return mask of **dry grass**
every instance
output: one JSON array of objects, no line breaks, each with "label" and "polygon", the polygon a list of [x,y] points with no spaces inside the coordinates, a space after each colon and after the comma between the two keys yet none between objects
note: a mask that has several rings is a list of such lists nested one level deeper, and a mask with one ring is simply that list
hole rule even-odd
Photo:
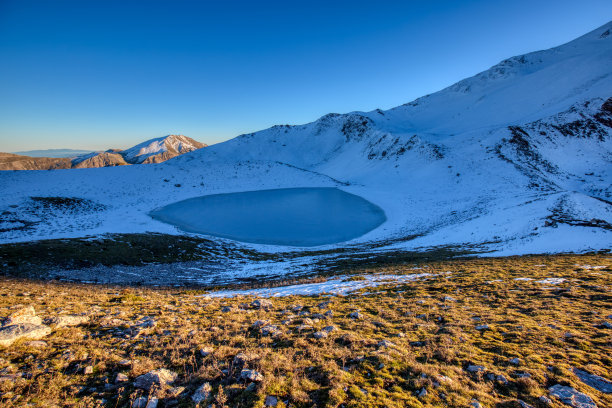
[{"label": "dry grass", "polygon": [[[2,279],[0,294],[0,317],[23,305],[33,305],[42,318],[63,313],[85,313],[91,316],[90,325],[58,329],[46,339],[46,345],[35,347],[25,340],[0,351],[0,406],[22,406],[129,406],[136,397],[148,394],[131,386],[134,377],[157,368],[167,368],[180,374],[176,386],[186,387],[184,393],[166,389],[154,391],[162,406],[193,406],[190,397],[201,383],[211,382],[213,398],[201,406],[260,407],[267,395],[277,396],[280,406],[307,407],[407,407],[437,406],[466,407],[475,399],[485,407],[510,407],[517,398],[535,406],[545,406],[537,399],[556,383],[569,385],[591,396],[600,407],[612,406],[612,397],[583,384],[570,370],[574,366],[612,379],[611,329],[599,326],[612,312],[610,285],[612,259],[607,255],[561,255],[435,262],[419,266],[436,277],[405,284],[371,289],[367,295],[334,296],[300,296],[272,299],[273,307],[266,311],[245,307],[251,298],[209,299],[194,291],[163,289],[125,288]],[[233,359],[239,352],[247,354],[245,366],[264,374],[264,380],[254,386],[236,377],[242,366]],[[266,320],[280,328],[280,336],[267,337],[251,327],[255,320]],[[153,316],[158,324],[137,334],[129,329],[139,318]],[[334,317],[312,322],[313,329],[297,330],[312,315],[330,309]],[[371,268],[369,272],[414,273],[414,264],[389,268]],[[337,327],[326,339],[315,340],[311,333],[331,324]],[[555,286],[535,282],[552,276],[567,279]],[[114,380],[118,372],[129,375],[131,381],[117,387]],[[470,364],[485,366],[485,372],[470,373],[466,369]],[[489,379],[487,374],[503,375],[509,383]],[[205,346],[215,350],[204,358],[199,352]],[[352,319],[347,316],[358,309],[364,319]],[[606,265],[599,269],[584,269],[576,265]],[[94,374],[85,375],[82,368],[92,365]],[[479,331],[475,327],[486,323],[491,330]],[[394,343],[388,347],[378,346],[381,339]],[[514,357],[521,359],[518,367],[508,362]],[[221,313],[222,306],[232,306],[232,312]],[[332,301],[325,309],[316,306],[325,301]],[[298,305],[309,314],[299,317]],[[529,378],[518,378],[518,372],[531,374]],[[553,406],[564,406],[553,398]],[[416,396],[424,388],[426,396]]]}]

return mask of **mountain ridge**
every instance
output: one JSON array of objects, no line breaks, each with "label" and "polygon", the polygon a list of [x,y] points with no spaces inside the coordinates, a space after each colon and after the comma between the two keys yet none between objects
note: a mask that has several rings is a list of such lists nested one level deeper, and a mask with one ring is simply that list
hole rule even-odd
[{"label": "mountain ridge", "polygon": [[[35,190],[36,195],[81,196],[114,208],[107,213],[84,215],[82,233],[152,231],[178,234],[176,228],[150,220],[147,212],[173,202],[202,195],[262,189],[311,186],[335,186],[361,196],[384,209],[388,219],[381,227],[349,243],[354,246],[374,242],[386,250],[425,248],[443,245],[469,245],[498,254],[507,254],[610,249],[612,242],[609,226],[612,222],[612,149],[612,128],[609,116],[612,93],[612,36],[602,35],[612,28],[612,21],[564,45],[511,58],[440,91],[388,110],[325,115],[313,122],[301,125],[279,125],[179,156],[154,168],[135,167],[92,170],[77,180],[68,180],[54,171],[34,182],[30,178],[0,179],[13,193],[0,204],[24,206],[32,192],[18,187],[19,179]],[[68,220],[58,216],[52,229],[42,223],[28,232],[0,233],[1,240],[19,240],[71,234]],[[111,189],[99,187],[108,176],[123,181]],[[112,215],[121,214],[122,223],[112,222]]]},{"label": "mountain ridge", "polygon": [[[159,163],[203,147],[208,146],[183,135],[169,135],[151,139],[125,150],[117,149],[109,149],[105,151],[99,151],[89,152],[71,157],[51,157],[27,156],[9,153],[1,153],[0,160],[0,170],[41,170],[91,168],[119,166],[133,164],[148,164]],[[68,149],[51,149],[63,152]]]}]

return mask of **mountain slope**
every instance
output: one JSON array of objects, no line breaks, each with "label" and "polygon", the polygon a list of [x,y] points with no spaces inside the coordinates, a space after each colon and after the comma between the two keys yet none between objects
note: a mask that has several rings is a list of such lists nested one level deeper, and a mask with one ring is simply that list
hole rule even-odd
[{"label": "mountain slope", "polygon": [[72,160],[72,168],[86,168],[107,167],[125,165],[129,164],[122,158],[121,154],[111,151],[106,151],[104,152],[95,152],[85,155],[80,156]]},{"label": "mountain slope", "polygon": [[[14,205],[13,220],[27,213],[29,196],[55,195],[84,198],[105,206],[106,210],[83,211],[69,219],[59,214],[49,214],[31,229],[8,229],[0,235],[5,242],[55,236],[70,236],[111,232],[134,232],[151,231],[178,233],[173,227],[150,220],[147,213],[157,207],[198,195],[270,188],[314,186],[335,186],[364,197],[385,210],[388,221],[377,229],[353,241],[351,245],[374,243],[382,250],[421,248],[443,245],[475,246],[501,254],[602,249],[611,248],[612,200],[612,128],[610,107],[612,94],[612,22],[560,47],[510,58],[488,70],[445,89],[390,110],[326,115],[314,122],[297,126],[277,126],[182,155],[158,166],[126,166],[118,168],[90,170],[68,180],[60,171],[30,176],[22,173],[0,176],[0,183],[11,192],[0,200],[0,207]],[[172,151],[157,140],[133,148],[125,160],[143,160],[161,151]],[[106,186],[109,177],[122,183]],[[73,227],[80,221],[78,232]]]},{"label": "mountain slope", "polygon": [[[0,170],[43,170],[77,168],[88,168],[109,167],[133,164],[145,164],[160,163],[185,153],[198,149],[207,145],[181,135],[170,135],[149,140],[124,151],[117,149],[112,149],[105,151],[89,152],[68,158],[36,157],[23,156],[7,153],[0,153]],[[57,149],[58,155],[66,151]],[[32,151],[36,153],[45,151]]]},{"label": "mountain slope", "polygon": [[59,169],[71,168],[71,163],[70,159],[66,158],[34,157],[20,155],[8,153],[0,153],[0,170],[36,170]]},{"label": "mountain slope", "polygon": [[121,154],[127,162],[134,164],[139,164],[158,163],[169,159],[207,146],[207,145],[196,141],[188,137],[181,135],[170,135],[163,137],[149,140],[121,152]]}]

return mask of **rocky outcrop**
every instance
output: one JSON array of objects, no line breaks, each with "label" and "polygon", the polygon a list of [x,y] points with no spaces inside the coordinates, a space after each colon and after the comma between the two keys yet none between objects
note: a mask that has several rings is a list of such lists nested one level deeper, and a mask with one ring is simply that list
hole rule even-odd
[{"label": "rocky outcrop", "polygon": [[155,386],[162,388],[172,383],[177,380],[178,376],[177,374],[169,370],[163,368],[161,369],[153,370],[136,378],[133,385],[137,388],[148,390]]},{"label": "rocky outcrop", "polygon": [[0,346],[9,346],[20,339],[38,340],[50,334],[52,329],[47,326],[28,323],[20,323],[3,327],[0,330]]}]

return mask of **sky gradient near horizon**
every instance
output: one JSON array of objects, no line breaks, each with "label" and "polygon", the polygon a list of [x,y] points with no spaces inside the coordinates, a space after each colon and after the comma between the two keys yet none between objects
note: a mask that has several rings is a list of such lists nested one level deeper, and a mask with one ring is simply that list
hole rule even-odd
[{"label": "sky gradient near horizon", "polygon": [[387,109],[436,91],[486,69],[505,58],[563,44],[608,22],[612,17],[612,2],[608,0],[557,1],[521,0],[506,2],[485,0],[445,1],[305,1],[217,2],[175,1],[59,1],[0,0],[0,151],[60,148],[89,149],[126,148],[148,139],[176,132],[210,144],[279,124],[303,124],[330,112],[368,111],[378,108]]}]

